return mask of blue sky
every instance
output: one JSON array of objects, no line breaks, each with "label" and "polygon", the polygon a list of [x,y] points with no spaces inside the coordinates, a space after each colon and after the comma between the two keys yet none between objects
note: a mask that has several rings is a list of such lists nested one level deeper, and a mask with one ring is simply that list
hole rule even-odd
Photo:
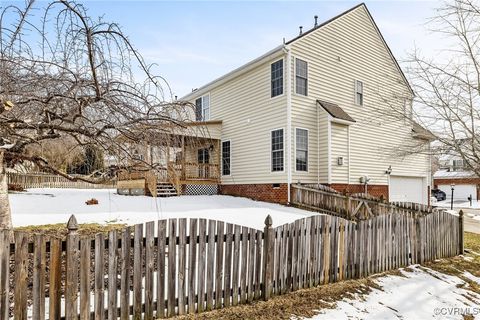
[{"label": "blue sky", "polygon": [[[155,71],[165,77],[172,88],[174,95],[182,96],[200,86],[257,57],[282,43],[283,38],[289,39],[297,35],[299,25],[304,26],[304,31],[313,25],[313,16],[318,14],[320,23],[358,4],[358,1],[183,1],[92,1],[83,1],[91,16],[103,16],[104,20],[120,24],[135,46],[143,55],[147,62],[159,64]],[[440,3],[436,1],[366,1],[367,5],[393,52],[400,61],[416,46],[426,54],[433,55],[435,47],[439,45],[438,36],[430,34],[423,25],[427,19],[434,14],[434,10]]]}]

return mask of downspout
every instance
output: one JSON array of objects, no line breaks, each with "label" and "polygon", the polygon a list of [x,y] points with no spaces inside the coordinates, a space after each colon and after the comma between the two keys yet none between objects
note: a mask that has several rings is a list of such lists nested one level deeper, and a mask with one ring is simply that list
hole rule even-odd
[{"label": "downspout", "polygon": [[287,199],[288,205],[291,200],[291,196],[292,170],[292,144],[291,137],[292,123],[291,119],[292,99],[292,93],[291,95],[292,87],[291,56],[291,50],[287,47],[284,48],[287,54],[286,62],[287,80],[286,86],[287,110],[287,132],[286,136],[287,142],[287,194],[288,192]]},{"label": "downspout", "polygon": [[327,181],[328,185],[330,185],[332,180],[332,166],[331,162],[332,146],[331,138],[332,140],[331,124],[331,120],[332,120],[330,115],[328,115],[327,130],[327,158],[328,156],[327,165],[327,172],[328,176],[327,177]]},{"label": "downspout", "polygon": [[317,120],[317,185],[320,185],[320,133],[319,128],[320,130],[319,118],[320,114],[319,113],[319,107],[317,103],[316,102]]}]

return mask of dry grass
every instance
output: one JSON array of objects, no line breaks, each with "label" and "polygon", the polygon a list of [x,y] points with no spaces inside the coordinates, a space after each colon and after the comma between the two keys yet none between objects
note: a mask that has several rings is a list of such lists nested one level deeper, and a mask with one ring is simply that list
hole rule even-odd
[{"label": "dry grass", "polygon": [[365,279],[344,281],[328,285],[324,285],[309,289],[305,289],[279,296],[274,297],[268,301],[258,301],[248,304],[197,314],[175,317],[174,319],[188,320],[193,319],[222,319],[226,320],[241,319],[263,319],[267,320],[282,319],[288,319],[314,316],[319,310],[327,308],[335,308],[335,302],[345,298],[353,298],[355,294],[368,294],[372,288],[382,289],[374,282],[373,278],[367,278]]},{"label": "dry grass", "polygon": [[480,284],[470,280],[463,275],[464,272],[468,272],[477,277],[480,277],[480,234],[477,234],[465,232],[464,237],[464,245],[466,252],[464,255],[446,259],[441,259],[433,262],[425,263],[425,266],[434,270],[447,274],[459,277],[460,278],[469,284],[469,289],[480,294]]}]

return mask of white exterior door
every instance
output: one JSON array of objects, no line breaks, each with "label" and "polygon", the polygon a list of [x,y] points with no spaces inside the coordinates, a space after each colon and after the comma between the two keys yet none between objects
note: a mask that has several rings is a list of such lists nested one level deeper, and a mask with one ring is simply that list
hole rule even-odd
[{"label": "white exterior door", "polygon": [[[458,184],[460,185],[455,185],[454,190],[454,199],[457,200],[461,200],[468,201],[468,197],[471,195],[472,196],[472,200],[477,200],[477,196],[476,185],[470,184]],[[439,189],[445,192],[446,194],[447,199],[451,199],[451,186],[449,185],[438,185],[438,189]]]},{"label": "white exterior door", "polygon": [[427,204],[427,199],[426,195],[427,191],[426,185],[424,177],[393,176],[390,176],[389,189],[389,201],[411,202],[418,203]]}]

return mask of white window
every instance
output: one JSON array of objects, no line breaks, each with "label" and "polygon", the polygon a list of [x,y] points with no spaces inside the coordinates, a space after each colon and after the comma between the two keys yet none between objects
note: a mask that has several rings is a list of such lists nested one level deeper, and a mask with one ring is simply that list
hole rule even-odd
[{"label": "white window", "polygon": [[283,133],[283,129],[278,129],[271,132],[271,163],[273,172],[282,171],[284,170],[284,150]]},{"label": "white window", "polygon": [[362,106],[363,106],[363,82],[358,80],[356,80],[355,83],[355,104]]},{"label": "white window", "polygon": [[296,93],[298,94],[307,96],[308,90],[308,67],[307,62],[300,59],[296,59],[295,71],[296,75]]},{"label": "white window", "polygon": [[283,94],[283,59],[281,59],[271,64],[271,97],[274,97]]},{"label": "white window", "polygon": [[210,96],[208,95],[204,95],[204,96],[197,98],[195,102],[196,110],[196,121],[206,121],[210,120]]},{"label": "white window", "polygon": [[296,171],[308,171],[308,130],[304,129],[296,128]]}]

